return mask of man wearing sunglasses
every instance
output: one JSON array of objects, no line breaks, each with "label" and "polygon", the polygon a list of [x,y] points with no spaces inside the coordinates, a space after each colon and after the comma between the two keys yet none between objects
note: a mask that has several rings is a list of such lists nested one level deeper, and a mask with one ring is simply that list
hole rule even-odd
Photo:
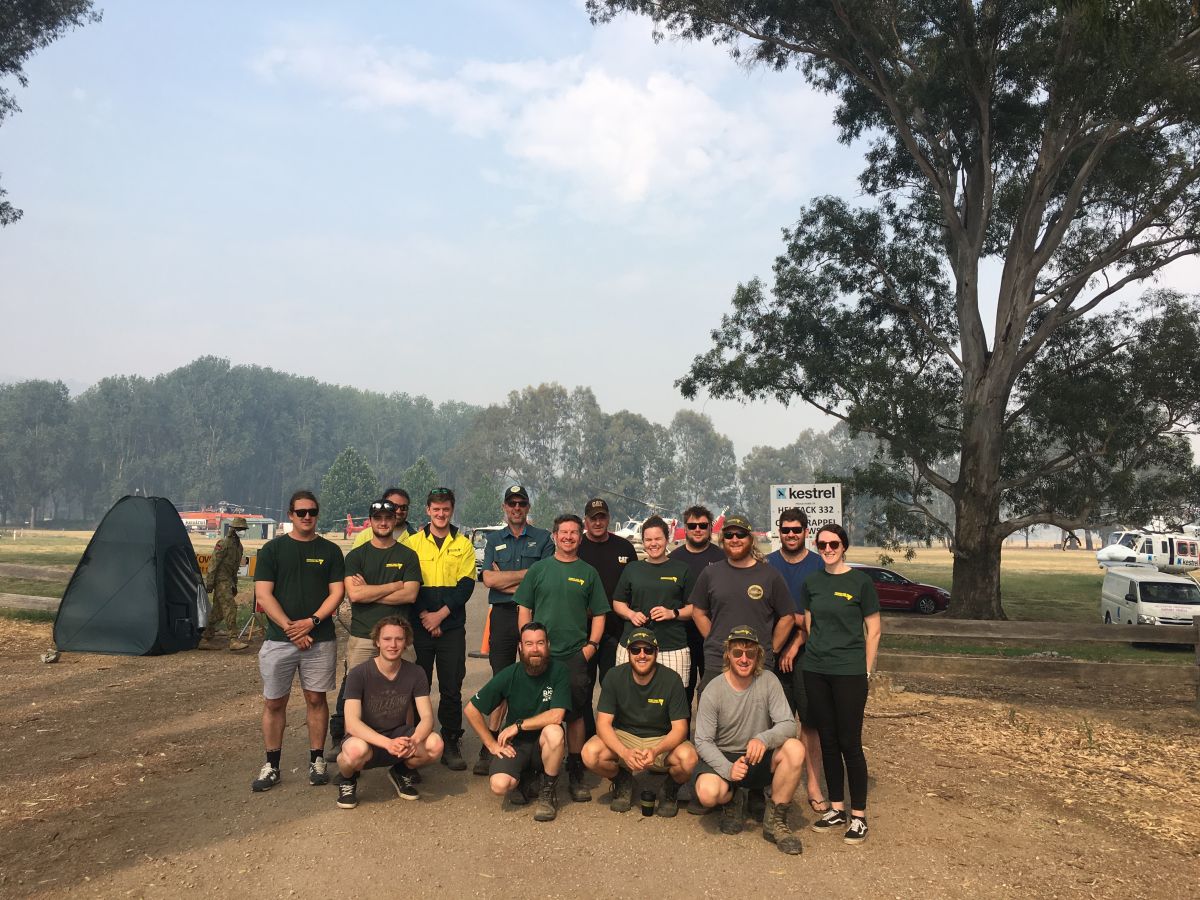
[{"label": "man wearing sunglasses", "polygon": [[[480,578],[489,591],[489,662],[494,676],[516,660],[519,643],[518,612],[513,596],[532,564],[553,554],[554,548],[549,531],[528,524],[530,505],[528,491],[517,483],[505,488],[502,499],[502,508],[507,528],[487,534]],[[479,757],[472,770],[475,775],[488,776],[491,758],[486,746],[481,746]],[[493,731],[499,730],[502,708],[493,712],[488,724]]]},{"label": "man wearing sunglasses", "polygon": [[[393,501],[386,499],[371,502],[368,513],[370,541],[352,549],[346,556],[344,585],[351,604],[351,627],[347,643],[345,664],[347,673],[356,666],[379,655],[379,645],[372,638],[374,625],[386,617],[398,615],[408,621],[408,612],[417,598],[421,580],[420,564],[414,552],[395,538],[397,514]],[[337,749],[345,736],[344,711],[346,680],[345,675],[329,727],[332,746]]]},{"label": "man wearing sunglasses", "polygon": [[[418,529],[409,522],[408,517],[410,506],[410,498],[407,491],[399,487],[390,487],[383,493],[382,498],[392,503],[395,507],[396,521],[393,531],[395,539],[402,542],[410,535],[415,533]],[[373,529],[369,527],[357,533],[352,544],[352,550],[372,541]]]},{"label": "man wearing sunglasses", "polygon": [[605,676],[596,710],[596,734],[584,746],[582,756],[587,768],[612,782],[611,811],[626,812],[631,808],[634,774],[648,770],[667,774],[660,793],[657,815],[673,818],[678,812],[678,793],[680,786],[689,780],[697,762],[697,752],[688,740],[689,712],[682,682],[677,673],[657,663],[658,641],[654,631],[639,628],[630,633],[627,643],[629,662],[612,668]]},{"label": "man wearing sunglasses", "polygon": [[339,546],[317,534],[319,507],[314,493],[300,489],[289,498],[288,514],[293,529],[263,545],[258,554],[255,575],[255,599],[268,618],[266,636],[258,657],[263,682],[264,710],[261,720],[267,759],[251,787],[256,793],[268,790],[280,782],[280,765],[287,704],[295,676],[298,672],[305,700],[310,752],[309,784],[326,785],[329,779],[323,749],[329,714],[326,694],[336,687],[336,641],[331,618],[344,596],[344,558]]},{"label": "man wearing sunglasses", "polygon": [[439,486],[428,493],[426,509],[429,520],[427,525],[404,540],[420,560],[422,584],[412,611],[413,639],[417,660],[431,683],[436,663],[439,694],[438,716],[444,747],[441,762],[455,772],[467,769],[460,746],[463,733],[461,689],[466,667],[465,610],[475,585],[476,571],[474,545],[450,522],[456,505],[453,490]]},{"label": "man wearing sunglasses", "polygon": [[[725,559],[725,553],[711,541],[714,517],[711,511],[702,505],[693,505],[684,511],[685,533],[685,542],[669,554],[671,559],[684,562],[691,570],[693,584],[697,581],[701,572],[710,564]],[[693,620],[689,619],[684,622],[691,659],[691,672],[685,688],[690,711],[695,692],[704,673],[704,638]]]},{"label": "man wearing sunglasses", "polygon": [[796,724],[778,679],[764,668],[765,652],[754,629],[742,626],[733,629],[723,642],[722,676],[712,681],[701,697],[697,712],[695,739],[700,761],[696,768],[696,796],[704,807],[722,806],[719,827],[723,834],[737,835],[744,829],[748,790],[770,788],[763,822],[763,836],[786,854],[801,854],[802,844],[787,822],[792,798],[799,783],[804,757],[803,745],[795,738]]},{"label": "man wearing sunglasses", "polygon": [[793,627],[795,607],[786,583],[778,571],[761,560],[753,550],[754,536],[749,519],[739,515],[726,516],[722,530],[723,561],[714,563],[703,570],[692,593],[693,617],[701,634],[705,636],[704,651],[705,672],[700,687],[701,694],[709,682],[721,674],[724,655],[724,636],[739,627],[748,627],[766,639],[763,646],[767,668],[773,668],[776,653],[783,649]]}]

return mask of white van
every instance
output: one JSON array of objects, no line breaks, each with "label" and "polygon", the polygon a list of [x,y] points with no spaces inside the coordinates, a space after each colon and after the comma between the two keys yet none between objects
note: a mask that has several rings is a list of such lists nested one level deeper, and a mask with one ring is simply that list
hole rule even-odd
[{"label": "white van", "polygon": [[1101,613],[1104,624],[1140,624],[1182,626],[1192,626],[1194,616],[1200,616],[1200,586],[1193,579],[1163,573],[1149,566],[1110,567],[1106,572],[1102,587]]}]

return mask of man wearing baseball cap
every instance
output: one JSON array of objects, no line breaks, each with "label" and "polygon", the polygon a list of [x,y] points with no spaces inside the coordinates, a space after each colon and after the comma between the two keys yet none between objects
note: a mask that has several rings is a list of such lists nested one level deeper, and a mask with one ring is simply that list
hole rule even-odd
[{"label": "man wearing baseball cap", "polygon": [[246,649],[248,644],[238,638],[236,597],[238,584],[238,573],[244,553],[239,533],[248,530],[248,523],[243,516],[235,516],[230,520],[226,536],[217,542],[206,572],[205,589],[213,594],[213,608],[210,623],[200,644],[199,649],[217,649],[213,640],[216,626],[221,626],[227,631],[229,638],[228,650],[235,651]]},{"label": "man wearing baseball cap", "polygon": [[[519,644],[518,608],[513,598],[531,564],[554,554],[554,547],[549,531],[529,524],[530,499],[527,490],[521,484],[511,484],[505,488],[502,497],[502,509],[507,528],[487,534],[480,578],[488,589],[489,617],[489,662],[494,676],[515,662]],[[486,746],[481,746],[479,757],[473,768],[473,773],[482,776],[489,775],[491,756]],[[488,723],[493,732],[500,729],[502,708],[496,708]]]},{"label": "man wearing baseball cap", "polygon": [[689,710],[682,680],[674,671],[657,664],[658,642],[653,630],[637,629],[630,633],[627,643],[629,662],[612,668],[604,678],[596,713],[596,733],[583,748],[583,760],[588,769],[613,781],[610,810],[623,813],[631,808],[634,774],[648,770],[667,773],[661,792],[657,811],[659,816],[672,817],[678,813],[678,788],[688,781],[697,763],[696,750],[688,740]]},{"label": "man wearing baseball cap", "polygon": [[721,675],[725,652],[724,637],[740,626],[745,626],[764,639],[763,646],[767,668],[773,668],[775,654],[783,649],[794,624],[794,604],[786,582],[777,570],[763,561],[754,548],[754,537],[750,521],[743,515],[726,516],[721,533],[725,560],[712,563],[702,571],[692,592],[693,619],[704,638],[704,675],[700,687],[701,693],[709,682]]},{"label": "man wearing baseball cap", "polygon": [[[611,605],[621,575],[627,565],[637,559],[636,550],[630,541],[609,531],[610,515],[608,504],[603,498],[595,497],[584,506],[584,536],[578,551],[579,558],[591,565],[599,572],[606,598]],[[616,650],[625,627],[625,621],[613,611],[606,615],[604,631],[589,671],[593,686],[598,676],[601,681],[615,664]]]},{"label": "man wearing baseball cap", "polygon": [[696,796],[705,807],[722,806],[719,827],[723,834],[737,834],[743,831],[748,789],[770,789],[763,821],[763,836],[789,855],[802,853],[801,843],[788,824],[791,800],[799,784],[804,758],[804,747],[796,737],[796,724],[779,680],[764,667],[765,652],[753,627],[739,626],[730,631],[723,643],[722,675],[712,681],[701,696],[697,713],[695,739],[700,761],[696,768]]}]

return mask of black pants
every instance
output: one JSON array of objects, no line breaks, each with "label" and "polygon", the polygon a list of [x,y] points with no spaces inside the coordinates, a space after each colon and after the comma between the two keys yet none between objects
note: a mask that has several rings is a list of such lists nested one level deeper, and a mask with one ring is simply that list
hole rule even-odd
[{"label": "black pants", "polygon": [[804,671],[804,683],[808,699],[808,714],[820,737],[824,771],[829,800],[835,803],[844,802],[844,781],[848,779],[852,810],[865,810],[867,801],[868,771],[862,744],[862,730],[868,687],[866,675],[829,675]]},{"label": "black pants", "polygon": [[494,603],[490,608],[489,643],[489,662],[494,676],[517,660],[519,642],[518,605],[511,603]]},{"label": "black pants", "polygon": [[705,670],[703,653],[704,639],[693,622],[689,620],[684,622],[691,659],[691,666],[689,683],[685,689],[690,717],[693,700]]},{"label": "black pants", "polygon": [[465,629],[459,628],[435,638],[419,624],[414,627],[414,648],[417,660],[432,685],[435,665],[440,696],[437,714],[443,739],[460,741],[463,733],[461,688],[465,675],[466,652]]}]

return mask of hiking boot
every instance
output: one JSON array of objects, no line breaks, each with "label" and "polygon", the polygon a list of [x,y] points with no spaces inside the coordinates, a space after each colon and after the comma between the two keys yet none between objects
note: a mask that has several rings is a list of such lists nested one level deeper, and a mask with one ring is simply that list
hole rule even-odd
[{"label": "hiking boot", "polygon": [[619,767],[618,772],[612,782],[612,788],[610,804],[610,811],[621,813],[628,812],[632,806],[633,780],[632,773]]},{"label": "hiking boot", "polygon": [[517,785],[507,794],[507,798],[511,806],[525,806],[529,801],[529,794],[530,790],[529,779],[532,777],[523,771],[518,779]]},{"label": "hiking boot", "polygon": [[251,788],[253,792],[264,792],[272,788],[280,782],[280,770],[268,762],[263,764],[258,776],[252,783]]},{"label": "hiking boot", "polygon": [[322,753],[316,759],[311,761],[308,771],[308,777],[310,785],[316,786],[320,786],[328,784],[330,779],[327,768],[327,763]]},{"label": "hiking boot", "polygon": [[388,769],[387,777],[401,799],[408,800],[417,800],[420,796],[419,792],[413,783],[411,775],[412,771],[401,765],[393,765]]},{"label": "hiking boot", "polygon": [[357,777],[349,778],[339,775],[337,783],[338,793],[336,804],[339,808],[346,809],[353,809],[358,805],[357,792]]},{"label": "hiking boot", "polygon": [[585,769],[580,759],[568,760],[567,767],[568,771],[569,793],[573,802],[588,802],[592,799],[590,790],[583,782]]},{"label": "hiking boot", "polygon": [[740,834],[743,830],[746,816],[747,792],[746,788],[735,788],[731,800],[722,806],[719,821],[719,829],[723,834],[732,835]]},{"label": "hiking boot", "polygon": [[242,640],[235,638],[229,641],[228,649],[231,651],[240,651],[248,648],[249,644]]},{"label": "hiking boot", "polygon": [[660,792],[656,814],[662,817],[675,817],[678,812],[678,794],[681,786],[668,775],[664,782]]},{"label": "hiking boot", "polygon": [[489,775],[490,769],[490,765],[492,758],[492,754],[488,751],[486,746],[481,746],[478,758],[472,768],[473,775],[480,776],[485,776]]},{"label": "hiking boot", "polygon": [[196,648],[200,650],[210,650],[214,651],[220,649],[219,642],[211,636],[205,635],[201,639]]},{"label": "hiking boot", "polygon": [[538,802],[533,815],[534,821],[544,822],[553,821],[557,817],[558,803],[557,790],[558,776],[543,775],[543,779],[538,798]]},{"label": "hiking boot", "polygon": [[443,734],[444,744],[444,749],[441,758],[441,763],[449,769],[453,771],[464,771],[467,767],[466,763],[461,754],[460,745],[460,738],[454,736],[453,738]]},{"label": "hiking boot", "polygon": [[704,806],[697,796],[694,794],[688,802],[687,813],[698,816],[703,816],[712,811],[712,808]]},{"label": "hiking boot", "polygon": [[790,855],[800,854],[802,850],[801,840],[792,832],[787,820],[790,804],[776,804],[768,799],[763,820],[763,837],[767,840],[776,844],[781,851]]},{"label": "hiking boot", "polygon": [[846,825],[848,821],[844,810],[831,809],[813,823],[811,829],[819,833],[834,833],[835,830]]},{"label": "hiking boot", "polygon": [[868,827],[865,819],[857,816],[853,816],[850,821],[850,825],[844,836],[844,843],[855,845],[863,843],[866,839],[868,834]]}]

